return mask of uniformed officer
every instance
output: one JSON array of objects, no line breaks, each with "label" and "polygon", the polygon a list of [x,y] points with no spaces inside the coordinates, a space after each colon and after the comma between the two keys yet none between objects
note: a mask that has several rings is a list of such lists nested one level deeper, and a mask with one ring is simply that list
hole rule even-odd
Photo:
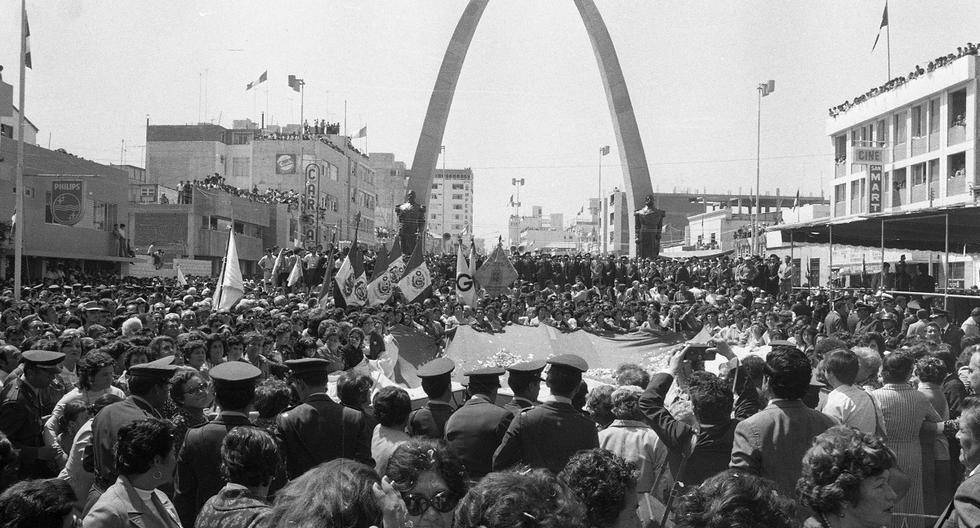
[{"label": "uniformed officer", "polygon": [[860,301],[855,304],[855,309],[858,316],[858,321],[855,326],[854,335],[876,332],[880,333],[882,329],[882,325],[880,321],[872,315],[874,312],[874,306]]},{"label": "uniformed officer", "polygon": [[579,386],[584,372],[588,370],[588,363],[578,355],[566,354],[548,359],[549,368],[546,381],[552,396],[550,400],[538,406],[524,410],[514,418],[493,458],[493,471],[501,470],[523,463],[535,468],[546,468],[557,474],[562,470],[573,454],[580,450],[599,447],[596,424],[573,407],[571,398]]},{"label": "uniformed officer", "polygon": [[507,382],[514,395],[510,402],[504,405],[504,408],[510,411],[515,415],[525,409],[541,403],[537,401],[540,390],[541,374],[546,364],[545,360],[534,360],[514,364],[507,368],[508,376]]},{"label": "uniformed officer", "polygon": [[320,358],[306,358],[287,361],[286,365],[291,369],[291,384],[303,403],[277,416],[275,434],[285,458],[288,478],[293,479],[321,463],[338,458],[350,458],[374,466],[370,450],[372,430],[367,427],[364,414],[360,411],[343,406],[330,398],[326,389],[328,377],[333,368],[331,362]]},{"label": "uniformed officer", "polygon": [[64,353],[42,350],[28,350],[21,355],[24,366],[23,373],[6,386],[0,395],[0,429],[19,453],[17,460],[17,475],[18,479],[39,478],[48,478],[55,475],[53,461],[56,455],[54,448],[44,446],[42,435],[43,427],[41,394],[61,371],[60,365],[64,358]]},{"label": "uniformed officer", "polygon": [[220,491],[224,483],[220,470],[222,442],[229,431],[236,426],[251,425],[247,412],[255,397],[255,385],[263,373],[258,367],[239,361],[220,363],[208,371],[214,386],[215,400],[219,410],[218,416],[213,420],[188,430],[177,457],[174,503],[183,526],[193,526],[198,513],[205,502]]},{"label": "uniformed officer", "polygon": [[464,373],[470,379],[467,387],[470,397],[449,419],[446,424],[445,438],[450,449],[464,462],[469,478],[478,480],[491,471],[493,455],[513,418],[513,414],[495,403],[500,383],[498,378],[506,372],[502,368],[490,367]]},{"label": "uniformed officer", "polygon": [[455,363],[449,358],[441,357],[430,361],[418,368],[417,374],[421,380],[421,387],[428,397],[426,404],[422,407],[413,411],[409,416],[406,432],[411,436],[421,436],[437,440],[443,439],[445,435],[445,424],[455,409],[451,402],[452,397],[451,374],[455,367]]},{"label": "uniformed officer", "polygon": [[122,401],[111,404],[102,409],[94,419],[92,427],[92,439],[94,462],[96,477],[87,502],[86,511],[117,478],[114,449],[117,442],[118,431],[124,426],[135,421],[150,418],[163,418],[159,411],[169,399],[169,381],[177,367],[172,364],[174,356],[167,356],[156,361],[132,366],[127,370],[130,395]]}]

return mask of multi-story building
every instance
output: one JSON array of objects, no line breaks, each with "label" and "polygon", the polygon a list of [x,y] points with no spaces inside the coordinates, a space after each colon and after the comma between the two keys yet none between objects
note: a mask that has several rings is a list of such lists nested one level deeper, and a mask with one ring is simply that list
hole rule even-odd
[{"label": "multi-story building", "polygon": [[449,234],[455,236],[466,230],[473,233],[473,171],[469,168],[462,169],[436,169],[428,204],[428,224],[426,228],[429,232],[442,236]]},{"label": "multi-story building", "polygon": [[287,125],[282,133],[253,128],[231,129],[209,124],[151,126],[147,127],[147,182],[176,190],[184,182],[221,175],[227,185],[261,194],[273,189],[282,196],[295,197],[298,207],[292,210],[298,224],[294,236],[307,246],[352,239],[357,228],[358,241],[370,246],[376,245],[375,212],[378,201],[374,182],[375,174],[368,157],[356,150],[345,136],[333,134],[298,134],[299,127]]},{"label": "multi-story building", "polygon": [[404,202],[406,195],[406,188],[407,176],[405,162],[397,161],[393,153],[370,153],[368,162],[375,174],[375,190],[378,200],[375,213],[375,225],[382,239],[389,238],[398,231],[398,220],[394,211],[396,206]]},{"label": "multi-story building", "polygon": [[[873,96],[828,119],[826,130],[834,145],[835,169],[831,190],[833,199],[832,216],[836,218],[872,212],[893,212],[973,203],[976,185],[977,163],[975,155],[978,107],[977,96],[977,55],[965,55],[944,66],[933,69],[896,87]],[[870,164],[862,156],[876,151],[881,153],[880,193],[874,193]]]}]

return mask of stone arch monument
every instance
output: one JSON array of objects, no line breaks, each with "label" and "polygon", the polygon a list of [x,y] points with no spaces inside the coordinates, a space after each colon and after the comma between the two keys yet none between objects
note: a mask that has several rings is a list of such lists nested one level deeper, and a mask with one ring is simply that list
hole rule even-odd
[{"label": "stone arch monument", "polygon": [[[598,65],[612,119],[625,182],[628,210],[632,211],[652,193],[652,185],[643,147],[626,83],[615,49],[607,28],[593,0],[573,0],[584,22]],[[408,188],[418,196],[429,195],[450,109],[464,60],[475,31],[489,0],[470,0],[456,27],[446,51],[430,100],[413,161]],[[636,220],[632,214],[627,214],[631,234],[637,233]],[[638,253],[635,236],[630,236],[630,253],[634,256]]]}]

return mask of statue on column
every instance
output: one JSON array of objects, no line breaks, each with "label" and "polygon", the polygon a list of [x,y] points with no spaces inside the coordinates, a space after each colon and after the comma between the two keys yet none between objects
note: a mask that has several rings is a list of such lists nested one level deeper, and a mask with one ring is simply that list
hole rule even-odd
[{"label": "statue on column", "polygon": [[665,211],[655,208],[653,195],[648,195],[643,208],[634,212],[635,219],[637,258],[654,258],[659,256],[663,220],[665,215]]},{"label": "statue on column", "polygon": [[405,202],[395,207],[395,213],[399,222],[399,233],[401,249],[404,255],[411,255],[417,242],[422,238],[424,227],[426,220],[426,207],[417,203],[414,191],[409,190]]}]

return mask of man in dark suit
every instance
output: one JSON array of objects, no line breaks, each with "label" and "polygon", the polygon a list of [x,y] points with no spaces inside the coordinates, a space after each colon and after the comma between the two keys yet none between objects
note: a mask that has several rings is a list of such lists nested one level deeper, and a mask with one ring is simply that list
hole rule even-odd
[{"label": "man in dark suit", "polygon": [[829,428],[838,424],[836,420],[804,405],[802,399],[808,391],[812,370],[809,360],[805,354],[790,343],[775,341],[766,359],[763,382],[763,390],[771,395],[769,405],[761,411],[739,423],[736,427],[731,455],[730,468],[746,470],[775,482],[780,492],[788,496],[793,496],[801,471],[800,461],[815,437]]},{"label": "man in dark suit", "polygon": [[119,430],[124,426],[135,421],[150,418],[163,418],[160,410],[169,398],[169,381],[177,367],[172,364],[174,356],[167,356],[161,359],[145,364],[131,366],[127,371],[130,396],[120,402],[111,404],[102,409],[94,419],[92,427],[92,441],[95,472],[95,480],[85,508],[91,507],[102,493],[114,484],[118,475],[115,468],[115,448]]},{"label": "man in dark suit", "polygon": [[557,475],[577,451],[599,447],[597,430],[594,422],[579,412],[572,404],[571,399],[581,383],[582,373],[588,370],[588,362],[572,353],[553,357],[547,361],[550,366],[546,381],[553,399],[535,407],[525,410],[515,417],[493,457],[493,470],[501,470],[523,463],[535,468],[547,468]]},{"label": "man in dark suit", "polygon": [[[61,371],[60,365],[66,356],[62,353],[42,350],[28,350],[21,355],[24,366],[22,374],[5,387],[0,395],[0,429],[19,453],[16,461],[18,479],[47,478],[54,476],[53,461],[56,455],[54,448],[45,446],[42,436],[43,427],[40,392],[46,389]],[[7,484],[13,484],[0,482],[0,490]]]},{"label": "man in dark suit", "polygon": [[513,364],[507,368],[508,376],[507,382],[513,393],[513,398],[503,407],[516,416],[524,409],[530,408],[540,403],[537,400],[540,390],[541,374],[546,363],[542,360],[535,360]]},{"label": "man in dark suit", "polygon": [[961,341],[964,336],[964,332],[959,326],[950,324],[948,312],[941,309],[935,308],[930,316],[930,320],[938,325],[940,329],[942,342],[948,344],[954,355],[958,357],[961,351]]},{"label": "man in dark suit", "polygon": [[[957,488],[951,501],[937,521],[934,528],[963,528],[980,526],[980,399],[974,398],[967,398],[963,404],[959,422],[959,431],[956,435],[960,445],[960,454],[959,458],[968,472],[968,476]],[[973,371],[970,378],[980,378],[980,372]]]},{"label": "man in dark suit", "polygon": [[219,415],[210,422],[188,430],[177,457],[174,502],[182,525],[192,526],[204,503],[219,492],[224,484],[220,469],[222,443],[226,435],[236,426],[251,425],[247,412],[255,397],[255,383],[263,375],[259,368],[244,362],[234,361],[216,365],[208,372],[214,384],[215,400],[219,409]]},{"label": "man in dark suit", "polygon": [[494,403],[500,386],[499,377],[504,374],[504,369],[492,367],[475,370],[465,374],[469,379],[467,388],[470,396],[466,403],[455,412],[446,423],[445,438],[449,448],[462,460],[471,479],[478,480],[491,471],[493,456],[513,417],[512,413]]},{"label": "man in dark suit", "polygon": [[444,439],[446,423],[455,410],[451,402],[452,397],[451,374],[455,367],[455,363],[448,358],[442,357],[430,361],[418,368],[417,374],[421,380],[422,390],[428,395],[428,400],[424,406],[411,412],[409,416],[406,431],[410,436],[421,436],[436,440]]},{"label": "man in dark suit", "polygon": [[350,458],[374,467],[370,452],[372,430],[368,429],[362,412],[341,405],[328,397],[326,387],[332,363],[321,358],[305,358],[285,362],[292,372],[292,385],[303,403],[281,414],[277,419],[275,434],[284,454],[288,478],[293,479],[321,463],[338,458]]}]

